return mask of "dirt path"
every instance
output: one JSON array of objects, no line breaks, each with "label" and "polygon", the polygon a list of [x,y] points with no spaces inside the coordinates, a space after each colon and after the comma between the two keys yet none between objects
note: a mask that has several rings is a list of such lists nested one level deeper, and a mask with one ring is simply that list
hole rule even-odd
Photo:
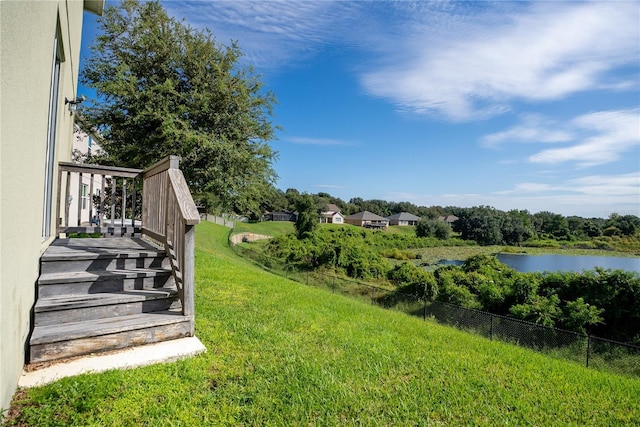
[{"label": "dirt path", "polygon": [[258,240],[271,238],[271,236],[252,233],[240,233],[232,236],[231,239],[232,243],[235,244],[245,241],[246,242],[252,242]]}]

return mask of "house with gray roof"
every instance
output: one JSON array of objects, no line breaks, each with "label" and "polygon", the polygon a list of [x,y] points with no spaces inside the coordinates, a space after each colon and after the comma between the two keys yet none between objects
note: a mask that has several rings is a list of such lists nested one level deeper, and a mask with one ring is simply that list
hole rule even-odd
[{"label": "house with gray roof", "polygon": [[448,215],[446,216],[440,216],[438,219],[438,220],[451,224],[457,220],[459,218],[453,215]]},{"label": "house with gray roof", "polygon": [[417,216],[406,212],[402,212],[397,214],[387,217],[390,225],[407,226],[415,226],[422,219]]},{"label": "house with gray roof", "polygon": [[389,221],[388,219],[375,214],[368,211],[364,211],[348,216],[344,219],[345,223],[363,227],[368,228],[381,229],[385,229],[389,226]]}]

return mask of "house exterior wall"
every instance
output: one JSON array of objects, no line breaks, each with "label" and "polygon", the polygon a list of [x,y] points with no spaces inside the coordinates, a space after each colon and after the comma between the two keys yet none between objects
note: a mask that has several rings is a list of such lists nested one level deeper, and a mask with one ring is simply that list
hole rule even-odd
[{"label": "house exterior wall", "polygon": [[362,227],[380,227],[384,228],[388,227],[389,223],[388,221],[374,221],[370,220],[352,219],[345,218],[344,221],[345,223]]},{"label": "house exterior wall", "polygon": [[328,212],[330,213],[321,213],[319,218],[319,222],[322,223],[343,224],[344,222],[344,217],[338,212],[334,213]]},{"label": "house exterior wall", "polygon": [[45,170],[50,100],[55,39],[59,22],[58,42],[64,58],[60,65],[58,92],[53,104],[57,107],[54,161],[70,161],[73,135],[73,117],[64,104],[65,97],[72,98],[76,96],[84,1],[2,1],[0,5],[0,276],[0,409],[8,408],[25,360],[25,348],[30,330],[30,313],[35,300],[35,286],[39,273],[39,257],[52,241],[55,228],[55,197],[57,193],[57,168],[53,169],[51,236],[43,236],[43,218]]},{"label": "house exterior wall", "polygon": [[[69,187],[72,194],[65,202],[69,205],[69,220],[68,225],[73,226],[91,226],[91,218],[98,220],[98,214],[93,204],[93,196],[99,197],[102,186],[102,178],[99,176],[82,175],[82,184],[79,183],[80,175],[75,173],[70,175],[70,183]],[[61,216],[64,216],[64,206],[61,204]],[[80,215],[78,215],[78,207],[80,207]],[[91,192],[93,185],[93,194]]]},{"label": "house exterior wall", "polygon": [[404,220],[403,220],[390,220],[389,223],[390,225],[403,226],[416,226],[418,221]]}]

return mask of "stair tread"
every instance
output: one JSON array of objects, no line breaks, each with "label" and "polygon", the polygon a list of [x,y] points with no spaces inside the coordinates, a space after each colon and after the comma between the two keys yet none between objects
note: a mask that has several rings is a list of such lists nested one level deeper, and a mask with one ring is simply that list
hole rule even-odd
[{"label": "stair tread", "polygon": [[118,333],[133,330],[161,326],[183,322],[191,322],[191,318],[183,315],[180,311],[167,310],[150,313],[143,313],[112,318],[108,318],[89,320],[78,322],[35,327],[31,339],[30,344],[35,345],[51,343]]},{"label": "stair tread", "polygon": [[45,273],[41,274],[38,280],[38,284],[51,284],[75,282],[89,282],[112,278],[141,278],[158,276],[171,274],[171,269],[145,268],[132,268],[130,269],[98,270]]},{"label": "stair tread", "polygon": [[41,258],[43,262],[54,261],[62,261],[72,259],[126,258],[155,257],[160,257],[165,256],[165,251],[140,238],[131,238],[118,237],[114,238],[86,238],[56,239],[47,249]]},{"label": "stair tread", "polygon": [[58,295],[50,297],[39,298],[35,306],[35,313],[62,310],[127,303],[132,303],[167,298],[177,294],[176,288],[149,288],[151,289],[129,290],[114,292],[105,292],[90,294],[86,294]]}]

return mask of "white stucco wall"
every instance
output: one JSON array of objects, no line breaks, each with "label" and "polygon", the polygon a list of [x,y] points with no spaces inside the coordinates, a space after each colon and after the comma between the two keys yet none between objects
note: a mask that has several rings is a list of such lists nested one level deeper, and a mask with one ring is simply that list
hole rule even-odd
[{"label": "white stucco wall", "polygon": [[[58,19],[61,31],[61,43],[65,61],[61,64],[56,139],[56,159],[62,161],[70,161],[73,132],[73,117],[64,106],[64,99],[76,96],[83,10],[84,2],[79,0],[41,1],[0,0],[0,237],[0,408],[7,409],[25,360],[25,347],[30,329],[30,314],[35,298],[35,285],[39,272],[39,258],[54,236],[43,240],[42,234],[44,182],[49,104],[54,41]],[[55,169],[54,174],[53,208],[55,213],[57,174]],[[52,231],[56,218],[52,218]]]}]

